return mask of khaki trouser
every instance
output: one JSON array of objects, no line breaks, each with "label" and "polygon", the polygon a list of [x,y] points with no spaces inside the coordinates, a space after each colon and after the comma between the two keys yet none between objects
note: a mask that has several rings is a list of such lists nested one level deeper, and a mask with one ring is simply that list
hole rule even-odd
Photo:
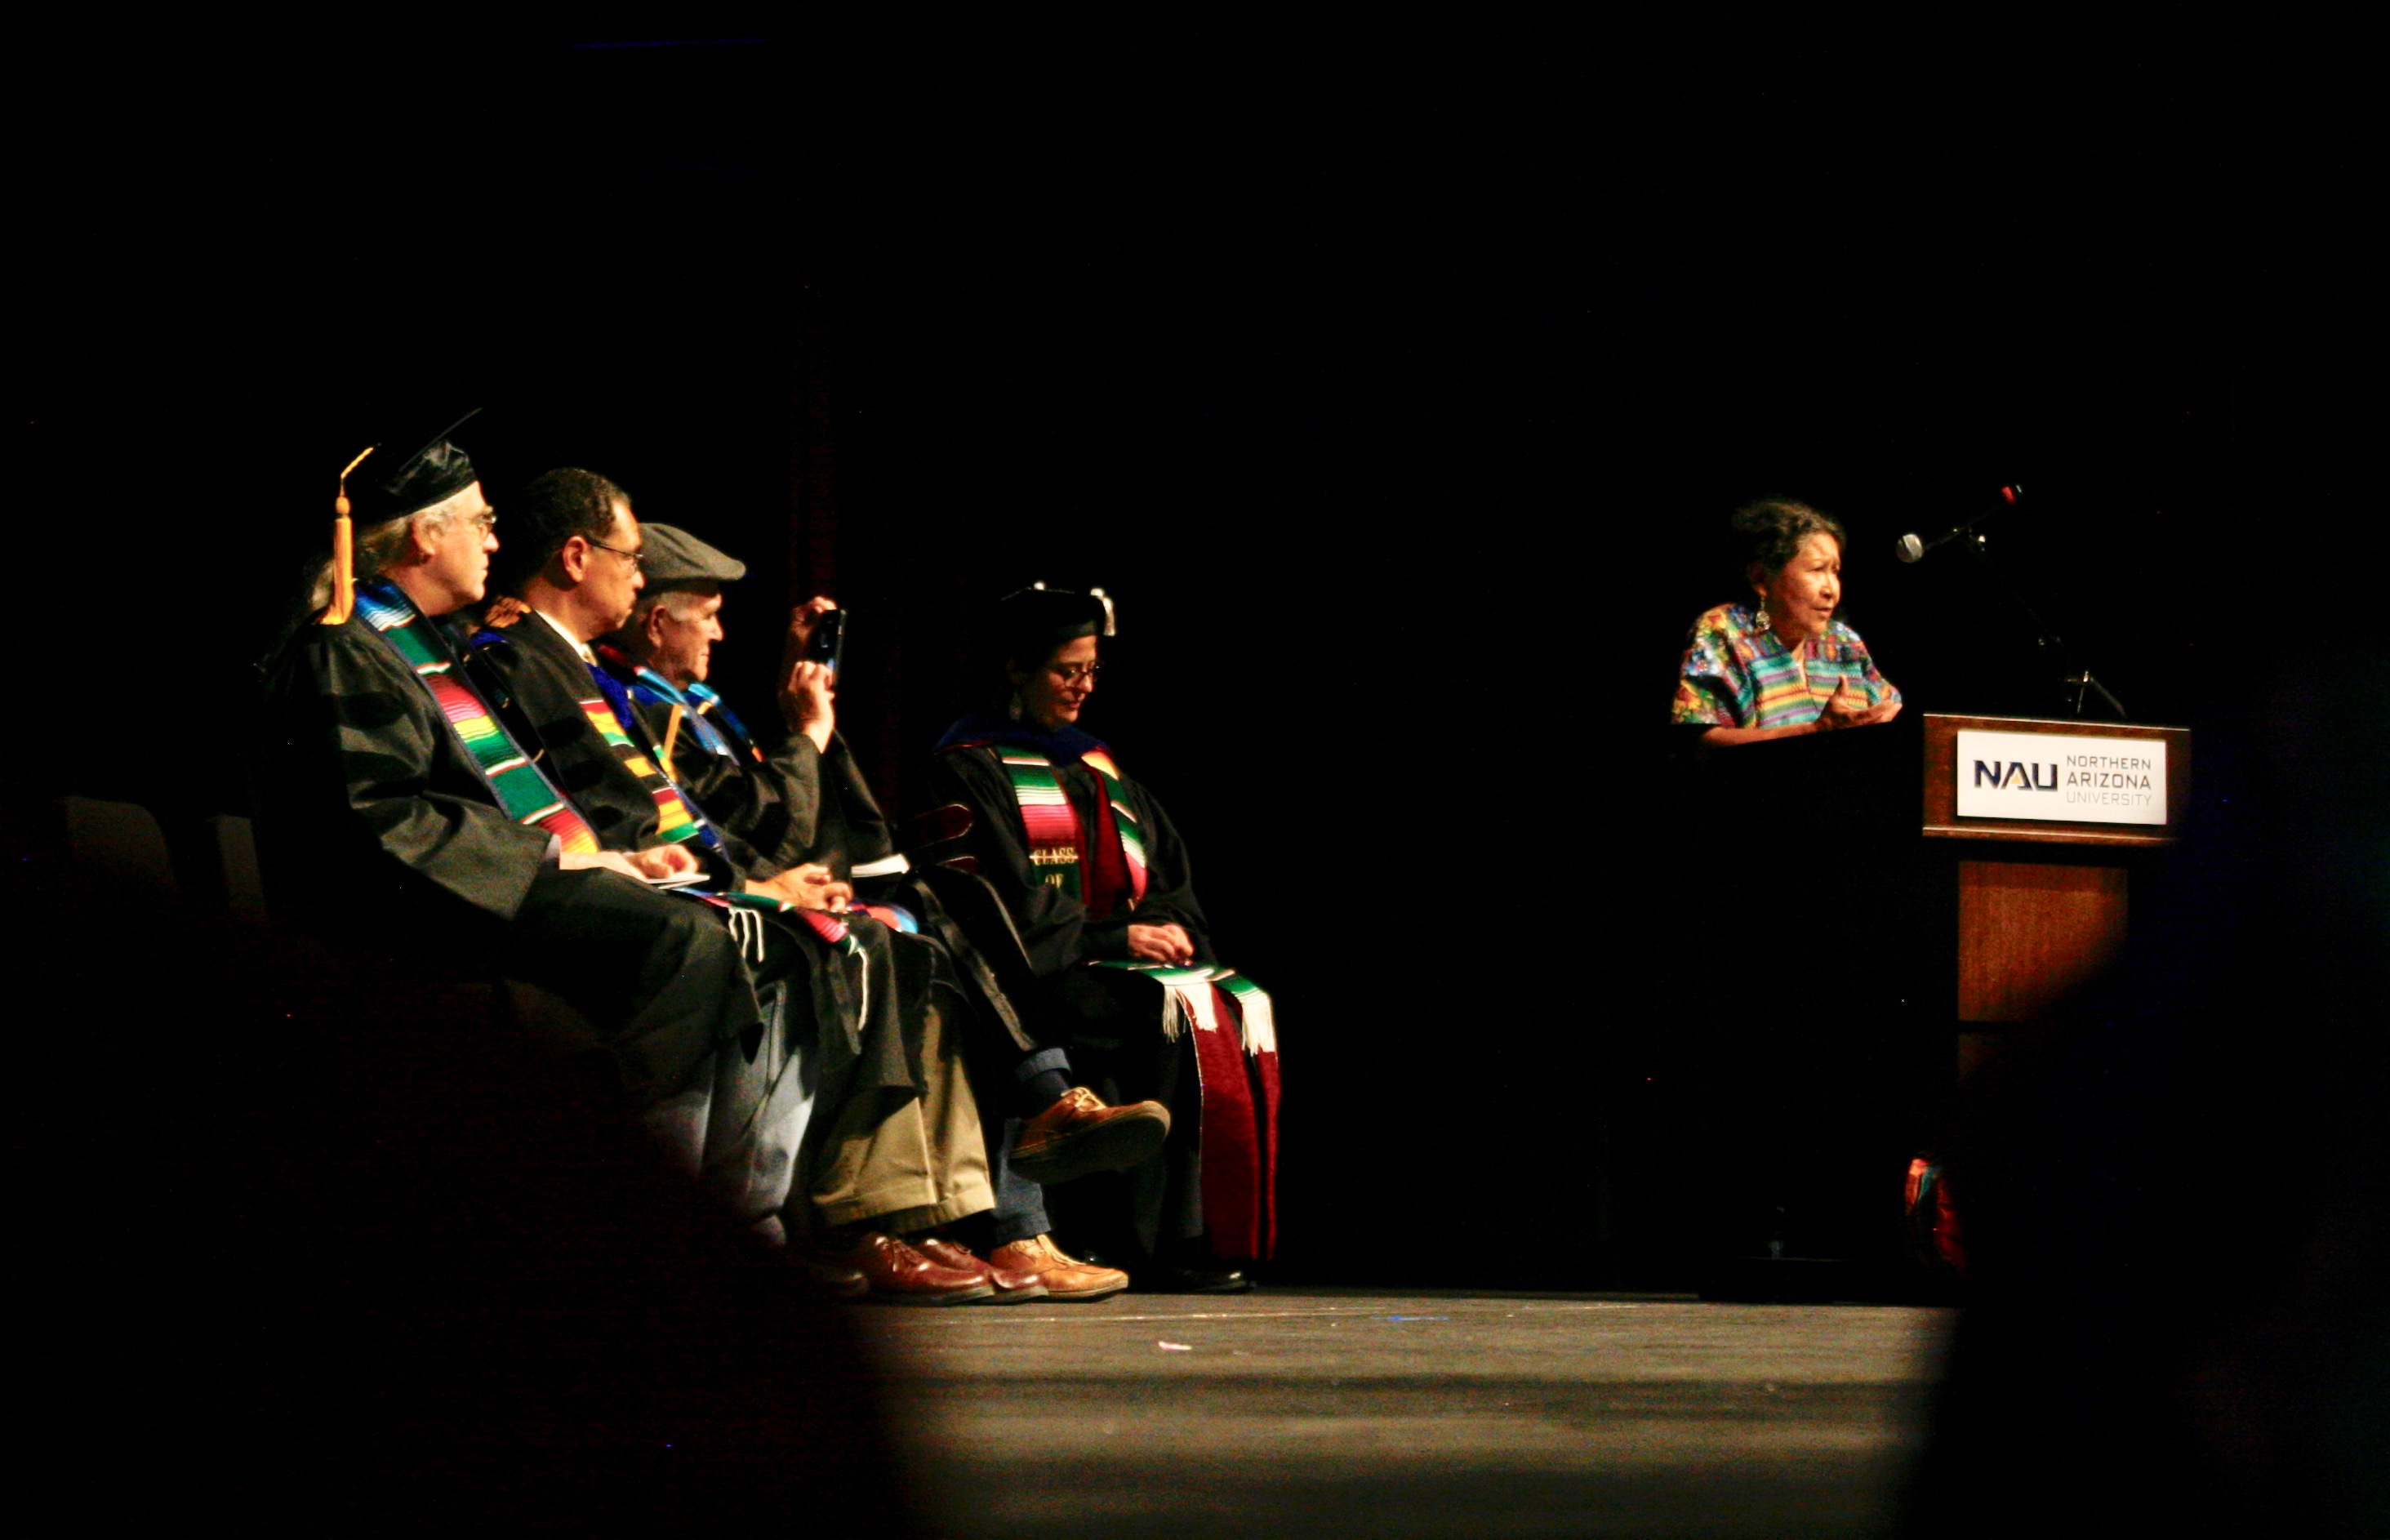
[{"label": "khaki trouser", "polygon": [[906,1234],[994,1208],[995,1202],[979,1112],[964,1073],[959,1044],[951,1042],[947,1007],[933,996],[922,1002],[921,1063],[927,1081],[920,1097],[905,1098],[891,1110],[888,1098],[858,1096],[816,1123],[809,1140],[802,1196],[811,1200],[812,1216],[790,1215],[793,1229],[809,1216],[822,1227],[868,1223],[873,1229]]}]

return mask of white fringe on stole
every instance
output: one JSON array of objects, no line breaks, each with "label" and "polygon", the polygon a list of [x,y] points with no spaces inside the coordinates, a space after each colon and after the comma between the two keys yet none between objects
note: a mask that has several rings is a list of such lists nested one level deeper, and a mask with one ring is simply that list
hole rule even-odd
[{"label": "white fringe on stole", "polygon": [[1242,1047],[1249,1057],[1278,1053],[1273,1001],[1266,993],[1256,987],[1248,992],[1229,991],[1237,999],[1242,1016]]},{"label": "white fringe on stole", "polygon": [[1221,1027],[1214,987],[1214,980],[1238,979],[1246,989],[1219,985],[1235,999],[1241,1020],[1241,1048],[1250,1058],[1279,1051],[1271,996],[1227,968],[1213,969],[1152,969],[1164,990],[1162,1028],[1166,1041],[1176,1041],[1188,1030],[1217,1031]]}]

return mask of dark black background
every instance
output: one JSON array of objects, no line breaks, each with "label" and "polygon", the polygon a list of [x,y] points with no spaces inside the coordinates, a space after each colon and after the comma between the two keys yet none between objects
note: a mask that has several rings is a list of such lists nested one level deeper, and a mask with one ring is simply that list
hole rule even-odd
[{"label": "dark black background", "polygon": [[[1849,524],[1848,613],[1915,708],[2050,712],[2057,670],[1982,575],[1948,557],[1899,568],[1892,540],[1969,516],[2004,481],[2028,489],[1993,548],[2141,721],[2197,724],[2217,661],[2362,597],[2369,558],[2333,560],[2318,453],[2340,442],[2349,186],[2338,98],[2290,46],[2235,35],[1864,40],[1805,32],[1664,44],[1482,25],[1394,38],[1217,32],[857,39],[804,28],[444,34],[429,25],[404,35],[61,41],[19,135],[34,219],[20,241],[20,476],[9,535],[20,583],[53,603],[36,668],[97,705],[32,756],[49,782],[184,809],[236,806],[243,673],[328,511],[334,471],[390,421],[481,404],[466,438],[503,517],[508,490],[551,464],[585,464],[752,563],[716,665],[734,699],[761,700],[786,604],[826,589],[857,617],[842,720],[892,802],[917,807],[919,764],[958,703],[970,605],[1034,577],[1118,595],[1124,632],[1089,719],[1187,829],[1226,955],[1278,992],[1288,1055],[1287,1265],[1313,1277],[1592,1283],[1634,1270],[1616,1187],[1638,1072],[1672,1009],[1751,1008],[1701,997],[1715,915],[1668,912],[1660,876],[1686,845],[1649,801],[1676,652],[1693,614],[1735,594],[1720,533],[1737,502],[1773,492],[1813,500]],[[1753,860],[1767,898],[1796,902],[1801,829]]]}]

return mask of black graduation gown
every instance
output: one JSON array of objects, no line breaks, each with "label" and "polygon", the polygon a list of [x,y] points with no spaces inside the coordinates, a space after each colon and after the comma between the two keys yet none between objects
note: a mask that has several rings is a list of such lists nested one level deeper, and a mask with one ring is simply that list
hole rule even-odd
[{"label": "black graduation gown", "polygon": [[[756,756],[746,751],[751,743],[717,721],[712,724],[735,751],[727,756],[708,748],[686,720],[673,738],[672,776],[722,831],[726,844],[753,862],[749,874],[765,877],[809,861],[826,866],[843,881],[856,866],[880,862],[896,852],[893,832],[842,737],[833,736],[829,751],[817,754],[803,734],[790,734],[790,746]],[[972,930],[1001,922],[991,890],[957,872],[932,869],[865,881],[858,891],[867,901],[898,903],[915,913],[924,927],[923,937],[944,954],[941,966],[972,1006],[975,1047],[1000,1070],[1037,1046],[1022,1015],[1022,1004],[1036,986],[1007,952],[983,953],[968,939]],[[671,706],[634,694],[635,705],[652,742],[662,744],[670,729]],[[1001,1074],[982,1078],[1000,1085]]]},{"label": "black graduation gown", "polygon": [[[1054,1192],[1058,1218],[1103,1250],[1136,1263],[1165,1252],[1202,1233],[1200,1093],[1191,1033],[1169,1042],[1162,1032],[1162,988],[1144,975],[1081,965],[1128,958],[1127,925],[1176,922],[1186,930],[1201,965],[1215,964],[1208,926],[1192,888],[1186,845],[1158,801],[1132,780],[1122,783],[1143,832],[1149,862],[1147,892],[1135,908],[1098,918],[1077,899],[1042,881],[1029,856],[1026,834],[1011,783],[992,749],[952,748],[936,754],[930,777],[933,804],[961,803],[971,816],[959,848],[999,898],[1039,985],[1024,1022],[1035,1036],[1067,1046],[1079,1078],[1112,1102],[1151,1098],[1171,1110],[1174,1129],[1160,1157],[1118,1178],[1091,1178]],[[1084,828],[1093,828],[1100,778],[1081,763],[1056,763],[1055,774]],[[1009,943],[982,925],[973,936],[995,956]]]},{"label": "black graduation gown", "polygon": [[[1126,960],[1128,925],[1176,923],[1185,929],[1202,965],[1215,964],[1207,922],[1193,891],[1186,845],[1159,802],[1132,779],[1123,783],[1142,830],[1148,859],[1148,888],[1133,913],[1124,908],[1099,919],[1076,898],[1042,881],[1029,855],[1026,833],[1010,779],[991,748],[950,749],[936,755],[930,776],[933,804],[958,802],[971,811],[971,827],[962,842],[983,876],[1000,894],[1035,971],[1042,978],[1052,978],[1086,961]],[[1097,773],[1078,762],[1055,764],[1055,775],[1084,827],[1092,828],[1103,789]]]},{"label": "black graduation gown", "polygon": [[[812,930],[792,917],[768,928],[767,972],[802,970],[807,980],[814,1023],[841,1029],[818,1033],[821,1096],[830,1104],[858,1093],[909,1097],[927,1083],[919,1063],[925,1035],[918,1008],[934,964],[929,959],[892,956],[891,932],[865,915],[854,915],[846,923],[863,953],[842,962]],[[544,766],[586,812],[600,841],[610,848],[635,851],[656,842],[660,820],[653,794],[623,763],[588,717],[580,702],[601,693],[588,665],[554,625],[532,611],[501,631],[481,633],[475,639],[475,657],[535,730],[545,749]],[[739,870],[730,847],[712,858],[692,841],[690,852],[715,867],[715,877],[726,886],[756,873]],[[657,749],[634,740],[653,761]]]},{"label": "black graduation gown", "polygon": [[[761,759],[744,752],[725,755],[710,750],[686,719],[674,738],[671,775],[716,824],[743,866],[752,875],[769,876],[809,862],[823,864],[843,881],[854,866],[882,859],[895,849],[888,824],[842,738],[833,735],[828,751],[817,751],[807,736],[793,732],[780,747],[761,751]],[[672,707],[635,695],[635,706],[654,744],[665,741]],[[716,719],[711,725],[741,750],[738,738]]]},{"label": "black graduation gown", "polygon": [[334,627],[308,623],[289,638],[268,670],[257,760],[261,854],[276,918],[341,943],[423,943],[466,966],[491,967],[550,987],[572,1003],[606,1040],[633,1106],[648,1107],[678,1092],[708,1054],[757,1026],[755,1005],[736,949],[718,922],[698,908],[610,871],[560,869],[546,830],[514,822],[498,806],[469,754],[427,689],[388,643],[360,615]]},{"label": "black graduation gown", "polygon": [[589,721],[580,702],[600,693],[587,663],[550,622],[530,611],[501,631],[483,631],[473,638],[474,667],[495,691],[502,691],[536,734],[543,770],[584,811],[601,843],[610,850],[636,851],[655,844],[660,817],[651,791],[620,762],[614,750]]}]

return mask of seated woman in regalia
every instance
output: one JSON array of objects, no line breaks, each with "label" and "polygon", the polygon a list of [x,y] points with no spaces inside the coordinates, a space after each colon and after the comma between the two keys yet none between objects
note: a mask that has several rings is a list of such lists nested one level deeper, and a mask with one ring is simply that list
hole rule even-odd
[{"label": "seated woman in regalia", "polygon": [[1220,965],[1178,832],[1153,794],[1125,775],[1106,742],[1078,725],[1100,672],[1102,638],[1112,635],[1112,606],[1099,589],[1085,596],[1037,586],[1010,595],[995,608],[991,710],[959,718],[941,739],[932,774],[932,802],[960,828],[941,851],[996,889],[1042,990],[1042,1032],[1068,1049],[1084,1080],[1111,1100],[1153,1098],[1172,1109],[1174,1131],[1160,1155],[1126,1174],[1126,1193],[1092,1180],[1064,1193],[1060,1219],[1100,1248],[1128,1251],[1131,1269],[1176,1290],[1232,1290],[1250,1286],[1239,1266],[1272,1253],[1278,1067],[1270,999],[1248,980]]}]

